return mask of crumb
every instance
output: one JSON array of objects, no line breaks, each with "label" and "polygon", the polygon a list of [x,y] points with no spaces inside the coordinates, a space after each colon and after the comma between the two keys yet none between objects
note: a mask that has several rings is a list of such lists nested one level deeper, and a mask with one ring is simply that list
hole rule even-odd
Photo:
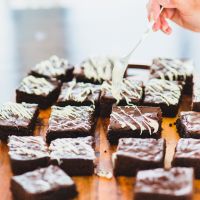
[{"label": "crumb", "polygon": [[174,125],[171,123],[170,122],[169,127],[172,127]]},{"label": "crumb", "polygon": [[114,176],[113,175],[111,172],[100,169],[95,172],[95,173],[97,176],[105,178],[110,179]]}]

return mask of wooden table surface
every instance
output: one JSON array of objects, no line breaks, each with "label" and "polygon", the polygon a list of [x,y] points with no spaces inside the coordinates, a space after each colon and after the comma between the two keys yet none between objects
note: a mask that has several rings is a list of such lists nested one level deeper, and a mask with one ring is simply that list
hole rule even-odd
[{"label": "wooden table surface", "polygon": [[[94,175],[89,177],[73,177],[78,189],[79,194],[77,198],[79,200],[92,200],[96,199],[103,200],[123,200],[134,199],[134,187],[135,179],[133,178],[122,177],[109,179],[104,178]],[[115,151],[116,147],[114,146],[110,146],[106,138],[106,128],[108,124],[109,119],[103,120],[99,118],[95,134],[95,138],[96,144],[95,149],[97,157],[97,169],[104,170],[102,171],[112,172],[112,167],[111,154]],[[6,144],[2,142],[0,146],[0,195],[1,193],[0,200],[12,200],[12,196],[9,188],[10,184],[10,179],[12,175],[8,153],[8,148]],[[174,123],[176,120],[176,118],[163,118],[163,122],[162,125],[163,129],[162,133],[162,137],[166,139],[167,143],[167,147],[165,161],[165,167],[170,167],[170,163],[172,159],[176,143],[179,138]],[[39,117],[39,121],[35,131],[35,135],[45,135],[46,130],[50,113],[50,109],[45,111],[41,111]],[[184,96],[181,104],[180,110],[190,110],[190,104],[191,100],[190,97]],[[195,180],[195,185],[194,200],[200,200],[200,181]],[[172,124],[172,127],[169,125]]]}]

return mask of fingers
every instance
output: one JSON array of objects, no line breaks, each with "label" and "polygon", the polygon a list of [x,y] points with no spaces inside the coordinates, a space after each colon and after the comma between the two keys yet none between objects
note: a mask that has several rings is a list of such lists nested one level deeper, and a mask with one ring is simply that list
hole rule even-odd
[{"label": "fingers", "polygon": [[160,28],[163,32],[167,34],[171,34],[172,30],[165,18],[162,16],[160,16],[160,21],[161,23]]},{"label": "fingers", "polygon": [[153,19],[155,22],[158,17],[160,12],[160,6],[157,2],[156,0],[150,0],[148,4],[147,3],[148,17],[149,21],[152,21]]},{"label": "fingers", "polygon": [[149,0],[149,3],[147,4],[148,16],[149,21],[154,20],[155,22],[158,17],[160,13],[160,6],[162,6],[166,9],[167,8],[177,8],[179,5],[179,1],[181,0]]}]

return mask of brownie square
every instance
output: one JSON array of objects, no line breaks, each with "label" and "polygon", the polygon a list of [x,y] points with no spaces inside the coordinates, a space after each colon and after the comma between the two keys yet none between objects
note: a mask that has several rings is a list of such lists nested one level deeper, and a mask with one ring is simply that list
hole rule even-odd
[{"label": "brownie square", "polygon": [[72,138],[67,138],[57,139],[51,142],[49,149],[50,149],[51,153],[50,155],[52,164],[58,165],[68,174],[72,176],[88,176],[93,174],[94,173],[94,169],[95,153],[93,148],[92,147],[93,141],[93,137],[89,136],[88,137]]},{"label": "brownie square", "polygon": [[160,107],[162,111],[164,117],[175,117],[178,111],[181,97],[181,93],[182,87],[178,82],[176,82],[160,79],[150,79],[146,85],[145,88],[145,94],[143,104],[147,106]]},{"label": "brownie square", "polygon": [[121,138],[118,145],[117,150],[113,155],[114,172],[115,176],[135,176],[138,170],[152,169],[155,168],[163,167],[164,165],[164,157],[166,144],[164,139],[158,139],[158,140],[150,138],[145,139],[135,138]]},{"label": "brownie square", "polygon": [[57,78],[55,79],[60,80],[63,82],[67,81],[71,81],[73,77],[73,72],[74,68],[66,59],[62,59],[56,56],[52,56],[47,60],[41,62],[31,69],[30,74],[37,77],[43,77],[48,79]]},{"label": "brownie square", "polygon": [[34,170],[40,167],[46,167],[49,163],[49,154],[48,149],[44,140],[41,136],[25,136],[21,137],[17,136],[11,136],[10,135],[8,144],[9,150],[8,154],[9,154],[11,162],[11,167],[14,174],[20,174],[25,173],[25,172]]},{"label": "brownie square", "polygon": [[180,111],[179,117],[176,122],[176,126],[180,137],[187,138],[195,138],[200,139],[200,112],[190,111],[182,111],[181,113]]},{"label": "brownie square", "polygon": [[30,75],[26,77],[21,81],[20,85],[16,91],[16,101],[19,103],[23,102],[32,103],[36,103],[40,106],[38,107],[45,109],[52,105],[57,99],[60,92],[60,82],[59,82],[55,80],[48,80],[44,78],[40,78]]},{"label": "brownie square", "polygon": [[46,168],[41,168],[31,172],[28,172],[24,174],[16,176],[11,177],[11,191],[14,199],[19,200],[55,200],[55,199],[59,200],[63,200],[70,199],[76,196],[77,192],[75,184],[73,180],[62,170],[59,167],[55,166],[50,166]]},{"label": "brownie square", "polygon": [[96,84],[101,84],[103,81],[112,79],[112,72],[114,65],[113,59],[112,58],[104,57],[105,58],[99,57],[92,57],[94,58],[90,58],[84,61],[79,65],[82,67],[79,67],[75,68],[74,73],[74,75],[77,81],[80,82],[84,82]]},{"label": "brownie square", "polygon": [[193,173],[194,173],[192,168],[184,168],[179,167],[175,168],[172,168],[168,170],[161,168],[150,170],[139,171],[136,178],[135,193],[135,200],[170,200],[192,200],[193,192]]},{"label": "brownie square", "polygon": [[80,82],[76,83],[75,81],[71,81],[73,82],[64,83],[62,87],[61,88],[61,92],[58,98],[57,103],[58,106],[65,106],[69,105],[74,106],[88,106],[95,105],[95,109],[98,114],[99,108],[99,102],[101,90],[99,85],[95,85],[90,83],[86,83]]},{"label": "brownie square", "polygon": [[192,90],[193,80],[193,75],[194,65],[192,60],[188,59],[178,59],[158,58],[154,58],[153,61],[151,68],[151,77],[153,78],[157,78],[164,79],[172,81],[185,81],[184,92],[186,94],[191,94]]},{"label": "brownie square", "polygon": [[32,135],[35,127],[36,120],[38,116],[39,112],[38,106],[37,104],[17,103],[8,102],[6,103],[1,105],[0,110],[0,139],[7,139],[9,135],[26,136]]},{"label": "brownie square", "polygon": [[121,90],[120,97],[121,95],[121,100],[118,102],[112,94],[112,82],[110,81],[105,81],[102,85],[102,90],[100,102],[100,106],[101,110],[100,113],[101,117],[109,117],[112,110],[112,106],[117,102],[118,105],[123,106],[133,104],[138,105],[141,103],[143,95],[143,85],[142,81],[138,81],[125,78],[124,78],[121,86]]},{"label": "brownie square", "polygon": [[200,177],[200,141],[199,139],[187,138],[188,139],[181,138],[178,142],[176,148],[174,157],[172,162],[172,166],[187,167],[193,167],[194,169],[195,177],[199,179]]},{"label": "brownie square", "polygon": [[52,112],[49,120],[49,124],[46,136],[47,143],[49,143],[53,140],[57,139],[58,138],[74,138],[81,137],[92,136],[94,135],[95,125],[96,120],[95,117],[95,111],[93,107],[87,106],[68,106],[64,107],[52,106]]},{"label": "brownie square", "polygon": [[127,106],[113,106],[111,115],[110,119],[110,123],[108,127],[107,136],[111,144],[117,144],[119,139],[122,138],[160,138],[161,134],[162,113],[159,107]]}]

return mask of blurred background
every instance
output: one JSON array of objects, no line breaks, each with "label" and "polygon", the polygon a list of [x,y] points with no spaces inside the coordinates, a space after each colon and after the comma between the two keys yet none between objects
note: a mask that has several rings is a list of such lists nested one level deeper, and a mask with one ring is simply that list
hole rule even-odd
[{"label": "blurred background", "polygon": [[[132,48],[146,28],[147,24],[146,7],[147,0],[62,0],[0,0],[0,27],[0,87],[1,94],[0,103],[14,99],[15,94],[15,90],[23,76],[27,73],[30,68],[40,61],[46,59],[50,56],[55,54],[59,56],[67,58],[72,64],[77,64],[89,56],[96,55],[114,55],[121,56],[125,54]],[[132,58],[132,63],[143,62],[148,62],[154,57],[162,56],[167,57],[180,57],[193,58],[195,62],[197,70],[200,63],[199,49],[200,45],[200,35],[197,33],[193,33],[178,27],[172,23],[173,31],[173,35],[167,36],[160,32],[151,34],[139,49],[137,50]]]}]

